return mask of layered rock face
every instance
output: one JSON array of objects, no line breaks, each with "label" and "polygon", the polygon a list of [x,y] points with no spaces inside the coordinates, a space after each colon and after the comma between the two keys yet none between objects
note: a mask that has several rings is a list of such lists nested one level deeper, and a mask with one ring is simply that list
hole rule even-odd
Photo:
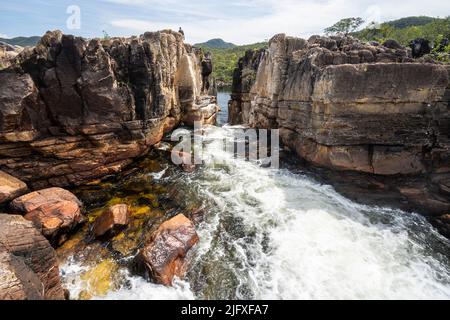
[{"label": "layered rock face", "polygon": [[[434,214],[442,214],[450,210],[448,187],[450,183],[450,104],[449,67],[412,60],[410,50],[387,42],[385,47],[377,43],[365,44],[351,38],[328,38],[315,36],[307,40],[278,35],[271,39],[268,50],[249,52],[240,62],[235,74],[232,100],[230,104],[230,121],[235,124],[242,123],[261,128],[279,128],[283,142],[306,160],[317,165],[339,170],[353,171],[382,176],[396,176],[400,175],[425,176],[430,182],[430,192],[416,187],[404,188],[400,192],[410,198],[422,199],[422,206],[429,207]],[[431,193],[432,201],[423,200],[424,193]]]},{"label": "layered rock face", "polygon": [[49,243],[33,225],[32,223],[19,216],[0,214],[0,300],[24,300],[57,299],[61,300],[65,298],[64,291],[61,285],[55,252]]},{"label": "layered rock face", "polygon": [[51,186],[64,186],[79,185],[93,179],[118,172],[134,159],[146,153],[151,147],[162,139],[164,133],[170,131],[182,121],[189,125],[193,120],[212,122],[218,109],[214,97],[202,94],[202,89],[200,52],[183,43],[181,34],[170,31],[147,33],[139,37],[114,39],[106,41],[95,39],[89,41],[56,31],[47,33],[35,48],[24,51],[16,58],[18,62],[8,69],[0,71],[0,169],[24,181],[33,189]]}]

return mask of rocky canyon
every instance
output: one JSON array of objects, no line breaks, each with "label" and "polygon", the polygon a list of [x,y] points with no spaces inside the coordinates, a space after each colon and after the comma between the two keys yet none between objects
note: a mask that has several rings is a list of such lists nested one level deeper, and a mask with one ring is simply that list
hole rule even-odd
[{"label": "rocky canyon", "polygon": [[[0,72],[0,272],[0,300],[88,299],[342,299],[449,298],[450,273],[450,67],[425,59],[412,59],[411,50],[394,41],[366,43],[351,37],[312,37],[308,40],[279,34],[270,39],[268,49],[248,50],[236,67],[228,110],[214,88],[213,70],[214,58],[208,52],[184,42],[184,33],[165,30],[127,38],[86,39],[55,31],[47,32],[35,47],[8,54]],[[244,128],[279,129],[281,141],[280,168],[269,168],[261,159],[239,158],[235,151],[220,146],[237,144],[236,132]],[[177,150],[179,144],[168,137],[177,128],[195,144],[188,150]],[[200,163],[183,162],[176,166],[171,155],[191,161],[198,147]],[[200,130],[192,130],[195,121],[206,125]],[[229,124],[220,123],[228,116]]]},{"label": "rocky canyon", "polygon": [[400,199],[404,199],[416,209],[432,217],[444,233],[449,232],[450,188],[450,67],[428,61],[412,59],[410,50],[393,41],[382,44],[374,42],[364,43],[350,37],[329,37],[314,36],[307,40],[287,36],[280,34],[271,39],[268,50],[250,51],[240,61],[235,73],[229,119],[233,124],[246,124],[252,127],[279,129],[283,143],[303,159],[317,166],[329,168],[338,172],[350,171],[367,174],[359,177],[363,180],[379,177],[383,182],[376,188],[395,191]]}]

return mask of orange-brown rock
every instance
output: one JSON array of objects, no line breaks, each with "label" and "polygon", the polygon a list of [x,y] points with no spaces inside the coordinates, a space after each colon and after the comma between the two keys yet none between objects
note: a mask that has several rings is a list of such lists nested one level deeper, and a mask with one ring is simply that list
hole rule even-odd
[{"label": "orange-brown rock", "polygon": [[138,256],[138,260],[143,263],[155,282],[168,286],[172,285],[174,276],[183,277],[186,271],[186,264],[185,257],[188,252],[199,240],[194,224],[187,218],[181,214],[163,223],[151,237],[149,241],[141,251]]},{"label": "orange-brown rock", "polygon": [[41,228],[44,235],[54,244],[60,244],[65,241],[66,235],[75,229],[84,219],[82,212],[82,204],[75,195],[66,190],[59,188],[51,188],[33,192],[20,197],[11,202],[10,207],[12,212],[24,215],[24,218],[34,223]]},{"label": "orange-brown rock", "polygon": [[0,214],[0,300],[18,300],[65,299],[64,291],[61,285],[58,265],[55,252],[49,243],[33,225],[32,223],[19,216],[4,214]]},{"label": "orange-brown rock", "polygon": [[29,190],[26,184],[20,180],[15,178],[8,174],[0,170],[0,204],[10,201],[24,194]]},{"label": "orange-brown rock", "polygon": [[128,206],[125,204],[119,204],[110,207],[100,216],[96,219],[93,228],[93,232],[96,237],[102,237],[106,235],[114,235],[118,231],[119,231],[127,226],[129,222],[130,214]]}]

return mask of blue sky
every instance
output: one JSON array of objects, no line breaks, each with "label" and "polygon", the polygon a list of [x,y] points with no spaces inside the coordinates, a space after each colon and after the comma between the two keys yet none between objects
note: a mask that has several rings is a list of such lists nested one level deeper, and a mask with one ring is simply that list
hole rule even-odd
[{"label": "blue sky", "polygon": [[[191,0],[187,1],[171,0],[99,0],[95,1],[81,0],[0,0],[0,35],[9,37],[20,36],[42,35],[45,31],[59,29],[64,32],[87,37],[101,37],[103,29],[112,36],[124,36],[137,35],[146,31],[170,28],[177,29],[180,25],[186,31],[187,42],[195,43],[218,37],[237,44],[252,43],[268,39],[278,32],[296,36],[307,37],[313,34],[320,34],[322,30],[342,18],[359,15],[369,21],[385,21],[411,15],[427,15],[444,17],[450,15],[450,0],[409,0],[401,3],[389,0],[258,0]],[[65,12],[70,5],[77,5],[81,11],[81,29],[68,30],[66,22],[70,15]]]}]

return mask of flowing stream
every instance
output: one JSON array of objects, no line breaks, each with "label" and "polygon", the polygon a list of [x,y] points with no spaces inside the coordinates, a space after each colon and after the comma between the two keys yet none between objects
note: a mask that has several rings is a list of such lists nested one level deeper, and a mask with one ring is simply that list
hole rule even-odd
[{"label": "flowing stream", "polygon": [[[222,160],[223,164],[202,167],[193,174],[172,173],[170,168],[162,168],[152,175],[152,180],[174,185],[186,197],[194,197],[208,208],[204,218],[197,228],[201,241],[189,255],[189,270],[185,279],[178,279],[172,289],[153,284],[122,267],[118,270],[121,280],[116,287],[95,298],[102,299],[450,299],[450,242],[437,233],[423,217],[398,210],[357,204],[338,194],[331,186],[320,184],[305,173],[295,173],[287,169],[264,168],[255,163],[247,162],[221,150],[221,141],[232,137],[233,127],[208,127],[204,138],[205,154]],[[62,274],[73,297],[78,297],[84,280],[82,275],[86,270],[82,263],[70,257],[62,267]],[[219,100],[224,114],[219,115],[219,124],[225,123],[228,94],[219,94]]]}]

